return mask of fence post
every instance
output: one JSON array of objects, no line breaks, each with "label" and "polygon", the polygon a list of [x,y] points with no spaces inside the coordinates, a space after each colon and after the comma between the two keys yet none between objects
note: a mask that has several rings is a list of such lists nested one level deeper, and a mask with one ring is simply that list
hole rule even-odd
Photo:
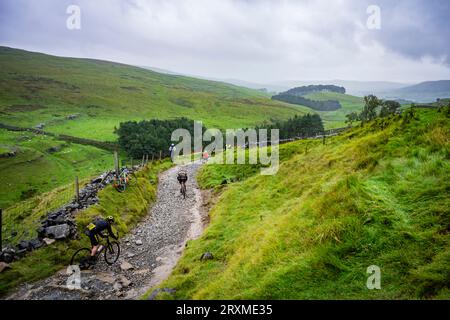
[{"label": "fence post", "polygon": [[114,166],[116,174],[117,177],[119,174],[119,167],[118,152],[116,151],[114,151]]},{"label": "fence post", "polygon": [[0,251],[1,253],[3,249],[2,242],[2,210],[0,207]]},{"label": "fence post", "polygon": [[144,154],[142,158],[141,167],[145,166],[144,165],[144,159],[145,155]]},{"label": "fence post", "polygon": [[323,134],[323,145],[325,145],[325,138],[326,140],[325,131]]},{"label": "fence post", "polygon": [[162,158],[162,150],[160,150],[159,158],[160,162]]},{"label": "fence post", "polygon": [[79,180],[77,175],[75,178],[75,194],[76,202],[79,203]]}]

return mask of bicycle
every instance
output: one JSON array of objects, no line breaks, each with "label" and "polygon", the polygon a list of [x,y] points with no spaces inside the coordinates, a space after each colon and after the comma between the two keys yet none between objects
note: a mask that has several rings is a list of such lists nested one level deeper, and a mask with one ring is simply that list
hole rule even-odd
[{"label": "bicycle", "polygon": [[185,182],[181,182],[181,187],[180,192],[183,196],[183,199],[186,199],[186,184]]},{"label": "bicycle", "polygon": [[188,176],[186,171],[184,170],[180,170],[178,173],[177,179],[181,186],[180,191],[180,192],[183,196],[184,199],[186,199],[186,183],[188,179]]},{"label": "bicycle", "polygon": [[[117,191],[121,193],[125,191],[128,185],[129,185],[137,179],[137,178],[133,171],[133,173],[129,174],[129,173],[128,169],[124,168],[118,177],[114,175],[114,184],[113,182],[114,187]],[[133,176],[130,179],[130,175]]]},{"label": "bicycle", "polygon": [[[120,253],[120,246],[118,241],[110,241],[109,236],[110,235],[106,235],[106,245],[102,245],[102,248],[96,253],[95,258],[98,258],[103,251],[104,253],[104,257],[105,261],[108,265],[112,265],[118,260]],[[80,249],[75,252],[70,261],[70,265],[78,265],[82,269],[88,269],[91,265],[90,261],[91,253],[91,248],[84,247]],[[98,236],[96,235],[96,236],[98,240]]]}]

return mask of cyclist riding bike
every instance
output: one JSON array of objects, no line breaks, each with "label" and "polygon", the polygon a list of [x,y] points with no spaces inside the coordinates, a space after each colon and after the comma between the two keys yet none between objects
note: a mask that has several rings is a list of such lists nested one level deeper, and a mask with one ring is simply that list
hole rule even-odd
[{"label": "cyclist riding bike", "polygon": [[113,233],[111,226],[114,222],[114,217],[108,216],[106,220],[102,219],[98,219],[91,223],[87,227],[87,235],[90,239],[92,248],[91,251],[90,262],[94,262],[97,252],[101,252],[104,246],[99,246],[98,236],[106,239],[107,235],[103,234],[103,231],[107,231],[109,236],[110,236],[116,240],[119,238]]},{"label": "cyclist riding bike", "polygon": [[186,183],[188,179],[188,176],[186,171],[184,170],[180,170],[178,173],[177,178],[178,182],[179,182],[181,187],[180,192],[181,193],[183,193],[183,189],[186,190]]}]

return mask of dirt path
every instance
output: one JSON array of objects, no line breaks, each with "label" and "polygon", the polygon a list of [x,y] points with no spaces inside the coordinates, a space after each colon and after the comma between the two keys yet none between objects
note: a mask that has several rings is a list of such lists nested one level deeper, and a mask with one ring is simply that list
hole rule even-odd
[{"label": "dirt path", "polygon": [[93,270],[81,271],[81,289],[68,289],[67,282],[69,276],[64,269],[51,277],[37,282],[31,285],[26,284],[20,287],[9,299],[40,299],[49,300],[86,299],[137,299],[150,288],[158,284],[169,276],[181,255],[188,240],[197,238],[201,234],[206,217],[202,213],[202,196],[197,184],[195,177],[200,165],[196,163],[184,166],[188,173],[187,197],[184,201],[179,191],[179,185],[176,179],[176,175],[180,167],[175,167],[166,171],[160,175],[156,202],[149,211],[149,215],[142,220],[131,233],[121,239],[121,255],[118,262],[112,266],[108,266],[101,258]]}]

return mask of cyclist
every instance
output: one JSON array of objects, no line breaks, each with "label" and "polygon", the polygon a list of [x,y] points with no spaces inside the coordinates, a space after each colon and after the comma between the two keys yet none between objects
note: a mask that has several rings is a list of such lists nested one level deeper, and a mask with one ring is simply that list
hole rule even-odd
[{"label": "cyclist", "polygon": [[181,187],[180,189],[180,193],[182,193],[183,186],[185,190],[186,188],[186,183],[188,179],[188,176],[186,171],[184,170],[180,170],[178,173],[177,178],[178,182],[179,182]]},{"label": "cyclist", "polygon": [[169,150],[172,163],[174,159],[174,155],[176,150],[175,144],[172,143],[169,148]]},{"label": "cyclist", "polygon": [[208,162],[210,156],[209,156],[208,152],[205,151],[203,154],[202,161],[204,163]]},{"label": "cyclist", "polygon": [[104,238],[108,236],[103,234],[103,231],[106,230],[111,237],[117,240],[118,238],[113,232],[111,226],[114,222],[114,217],[109,216],[105,219],[97,219],[91,223],[87,227],[87,234],[90,239],[92,248],[91,253],[90,261],[88,262],[94,263],[96,254],[102,250],[104,246],[99,246],[99,244],[97,236]]}]

